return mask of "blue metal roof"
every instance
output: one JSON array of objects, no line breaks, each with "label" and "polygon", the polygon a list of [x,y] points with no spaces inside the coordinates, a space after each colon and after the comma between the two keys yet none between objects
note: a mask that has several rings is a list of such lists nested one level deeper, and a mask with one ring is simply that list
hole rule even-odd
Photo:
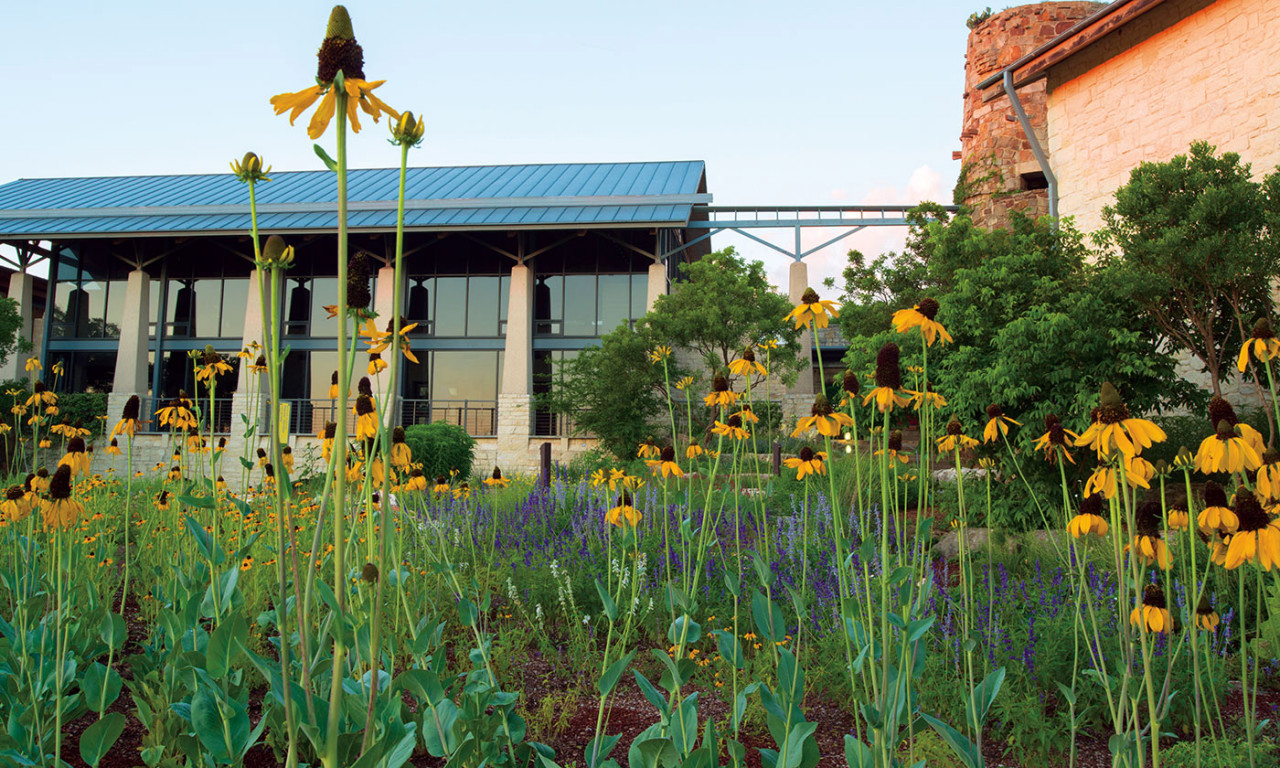
[{"label": "blue metal roof", "polygon": [[[704,165],[703,161],[585,164],[560,164],[411,168],[406,179],[406,228],[421,230],[682,225],[688,222],[693,204],[707,204],[712,197],[702,192]],[[247,189],[230,174],[208,175],[23,179],[0,186],[0,239],[23,238],[53,239],[128,234],[145,235],[241,232],[250,228]],[[335,175],[327,171],[272,172],[272,181],[258,186],[259,227],[265,231],[331,231],[337,228]],[[349,227],[354,230],[382,230],[395,228],[399,170],[392,168],[350,170],[348,178]]]}]

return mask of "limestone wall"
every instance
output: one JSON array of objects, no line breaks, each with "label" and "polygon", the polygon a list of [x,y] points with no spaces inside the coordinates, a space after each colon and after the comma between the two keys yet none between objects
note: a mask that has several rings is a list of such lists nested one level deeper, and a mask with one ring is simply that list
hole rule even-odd
[{"label": "limestone wall", "polygon": [[[1100,8],[1102,4],[1091,2],[1048,2],[1014,7],[993,15],[970,32],[965,65],[964,113],[961,137],[961,159],[965,167],[969,193],[964,201],[974,208],[974,221],[984,227],[1004,226],[1011,210],[1023,210],[1032,216],[1048,213],[1048,199],[1045,189],[1025,190],[1024,174],[1039,174],[1040,168],[1006,95],[987,102],[975,88],[977,84],[1065,31]],[[1046,93],[1044,81],[1019,89],[1019,97],[1043,146],[1046,127]]]},{"label": "limestone wall", "polygon": [[[1074,216],[1078,227],[1087,232],[1102,227],[1102,208],[1112,201],[1115,189],[1127,182],[1130,171],[1142,161],[1162,161],[1187,152],[1192,141],[1205,139],[1222,151],[1237,151],[1259,177],[1280,164],[1280,146],[1273,123],[1280,110],[1280,4],[1270,0],[1221,0],[1207,5],[1202,1],[1170,0],[1164,10],[1156,9],[1124,26],[1122,35],[1101,40],[1076,60],[1054,70],[1048,82],[1048,138],[1051,161],[1059,181],[1059,213]],[[1170,26],[1170,14],[1186,12],[1188,7],[1206,6]]]}]

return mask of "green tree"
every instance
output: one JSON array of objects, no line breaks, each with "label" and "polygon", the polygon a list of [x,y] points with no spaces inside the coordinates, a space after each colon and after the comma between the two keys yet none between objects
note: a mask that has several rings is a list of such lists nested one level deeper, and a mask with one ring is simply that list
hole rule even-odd
[{"label": "green tree", "polygon": [[22,325],[22,318],[16,301],[8,298],[0,298],[0,362],[5,362],[14,352],[26,352],[32,348],[31,340],[19,337],[18,333]]},{"label": "green tree", "polygon": [[1105,228],[1099,241],[1114,248],[1105,261],[1114,283],[1127,289],[1128,295],[1171,345],[1198,358],[1208,376],[1215,396],[1220,394],[1221,382],[1230,374],[1232,361],[1254,317],[1271,314],[1270,282],[1280,274],[1274,231],[1267,224],[1275,224],[1278,183],[1270,178],[1262,183],[1252,181],[1250,165],[1231,152],[1215,155],[1215,148],[1204,142],[1192,143],[1189,153],[1161,163],[1144,162],[1132,171],[1128,183],[1117,190],[1114,204],[1104,209]]},{"label": "green tree", "polygon": [[[804,365],[799,359],[799,332],[782,319],[792,309],[789,301],[769,284],[762,261],[745,262],[731,247],[682,266],[682,278],[633,329],[624,325],[602,337],[599,347],[588,348],[560,364],[550,393],[540,399],[543,408],[572,416],[578,432],[596,436],[604,447],[622,459],[633,457],[639,442],[649,436],[671,439],[666,399],[663,365],[652,363],[648,355],[659,346],[671,347],[678,353],[667,361],[672,382],[687,374],[702,374],[723,369],[747,347],[778,340],[780,347],[769,354],[770,376],[791,380]],[[693,371],[680,362],[687,350],[706,366],[706,371]],[[766,355],[760,353],[756,359],[764,365]]]}]

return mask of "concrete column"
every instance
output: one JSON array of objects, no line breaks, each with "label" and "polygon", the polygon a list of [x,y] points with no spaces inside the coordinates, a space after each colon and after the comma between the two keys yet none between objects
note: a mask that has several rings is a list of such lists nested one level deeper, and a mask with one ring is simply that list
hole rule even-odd
[{"label": "concrete column", "polygon": [[512,266],[508,301],[506,335],[501,386],[498,398],[496,459],[499,466],[510,469],[524,465],[532,430],[532,344],[534,281],[532,270],[523,263]]},{"label": "concrete column", "polygon": [[113,383],[113,392],[127,396],[131,394],[145,395],[148,390],[149,316],[149,303],[150,276],[144,270],[136,269],[129,273],[126,286],[126,302],[120,328],[120,336]]},{"label": "concrete column", "polygon": [[[377,317],[375,321],[379,330],[386,330],[394,315],[394,301],[395,293],[394,266],[388,265],[379,269],[375,286],[374,309]],[[389,425],[400,424],[400,391],[397,385],[393,390],[390,404],[383,404],[385,421]],[[367,347],[362,345],[357,352],[356,370],[357,380],[367,372]],[[398,353],[399,347],[393,344],[381,353],[382,358],[390,364],[393,355]],[[386,387],[390,369],[382,373],[382,387]],[[409,362],[402,357],[400,363],[401,368]]]},{"label": "concrete column", "polygon": [[[807,363],[801,371],[795,385],[789,388],[789,394],[795,396],[796,400],[806,399],[811,401],[814,391],[812,356],[812,340],[810,331],[803,330],[800,337],[800,357]],[[807,264],[798,259],[790,265],[789,282],[789,299],[794,304],[798,304],[809,287]],[[811,402],[804,405],[806,411]]]},{"label": "concrete column", "polygon": [[648,277],[646,311],[652,311],[659,296],[668,294],[667,266],[661,262],[655,262],[648,267]]},{"label": "concrete column", "polygon": [[[238,451],[244,442],[239,438],[243,433],[244,425],[243,416],[260,422],[265,413],[265,406],[267,377],[249,371],[248,366],[256,362],[256,358],[242,361],[238,379],[237,390],[232,397],[232,438],[227,442]],[[259,291],[260,270],[255,268],[249,275],[250,285],[242,336],[242,349],[248,348],[251,343],[256,343],[264,349],[267,341],[262,302]],[[270,273],[260,273],[266,282],[262,287],[267,293],[268,312],[270,303]],[[268,424],[259,423],[259,433],[269,430]],[[229,466],[224,457],[223,467]]]},{"label": "concrete column", "polygon": [[17,335],[18,339],[32,342],[33,348],[32,353],[23,353],[16,351],[0,367],[0,379],[14,379],[26,377],[25,366],[27,361],[33,354],[37,356],[39,347],[36,337],[37,325],[33,317],[32,296],[33,278],[24,272],[18,271],[11,275],[9,281],[8,297],[18,303],[17,307],[21,322]]}]

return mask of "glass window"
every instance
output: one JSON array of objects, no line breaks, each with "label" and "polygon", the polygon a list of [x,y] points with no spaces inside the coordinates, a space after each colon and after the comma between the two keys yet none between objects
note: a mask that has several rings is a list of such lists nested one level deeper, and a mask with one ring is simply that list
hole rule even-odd
[{"label": "glass window", "polygon": [[438,277],[436,281],[436,297],[434,335],[442,337],[457,337],[466,335],[467,277]]},{"label": "glass window", "polygon": [[195,337],[214,337],[219,335],[219,327],[221,304],[221,279],[199,279],[193,281],[193,300],[192,315],[193,325],[190,334]]},{"label": "glass window", "polygon": [[156,279],[151,279],[148,293],[149,307],[148,313],[149,331],[152,339],[156,338],[156,325],[158,320],[162,287],[161,281]]},{"label": "glass window", "polygon": [[284,328],[284,335],[307,335],[310,318],[311,294],[310,281],[305,279],[290,279],[285,289]]},{"label": "glass window", "polygon": [[598,279],[599,326],[597,332],[602,335],[611,332],[621,324],[629,322],[630,316],[630,276],[625,274],[602,274]]},{"label": "glass window", "polygon": [[434,291],[434,279],[429,277],[410,277],[407,282],[407,295],[404,302],[405,310],[405,316],[409,323],[416,323],[420,326],[412,333],[419,334],[431,334],[432,302]]},{"label": "glass window", "polygon": [[494,337],[498,334],[501,279],[496,276],[471,276],[468,281],[467,302],[467,326],[466,335],[471,336]]},{"label": "glass window", "polygon": [[77,289],[76,283],[59,282],[55,284],[53,312],[51,330],[51,337],[67,337],[73,334],[75,319],[71,312],[71,293]]},{"label": "glass window", "polygon": [[166,308],[166,321],[169,325],[168,334],[177,337],[189,337],[193,335],[194,306],[195,296],[189,280],[169,281]]},{"label": "glass window", "polygon": [[630,316],[633,320],[641,318],[646,314],[647,308],[647,299],[648,285],[647,274],[631,274],[631,299]]},{"label": "glass window", "polygon": [[596,323],[596,275],[565,275],[565,296],[563,332],[565,336],[594,336],[598,333]]},{"label": "glass window", "polygon": [[[223,288],[221,322],[219,336],[226,338],[241,338],[243,334],[245,314],[250,293],[250,281],[246,279],[229,279],[224,281]],[[255,302],[257,299],[256,291],[253,291]]]},{"label": "glass window", "polygon": [[552,335],[559,335],[561,331],[561,321],[563,317],[563,295],[564,277],[560,275],[537,276],[534,291],[534,300],[535,334]]},{"label": "glass window", "polygon": [[119,338],[127,299],[127,281],[116,280],[108,282],[107,303],[105,317],[105,326],[104,335],[109,338]]},{"label": "glass window", "polygon": [[330,319],[324,307],[338,304],[338,281],[336,277],[325,277],[312,279],[309,335],[313,337],[337,337],[337,319]]},{"label": "glass window", "polygon": [[452,400],[495,400],[497,396],[498,353],[491,351],[440,351],[433,353],[434,366],[431,396],[433,401]]}]

